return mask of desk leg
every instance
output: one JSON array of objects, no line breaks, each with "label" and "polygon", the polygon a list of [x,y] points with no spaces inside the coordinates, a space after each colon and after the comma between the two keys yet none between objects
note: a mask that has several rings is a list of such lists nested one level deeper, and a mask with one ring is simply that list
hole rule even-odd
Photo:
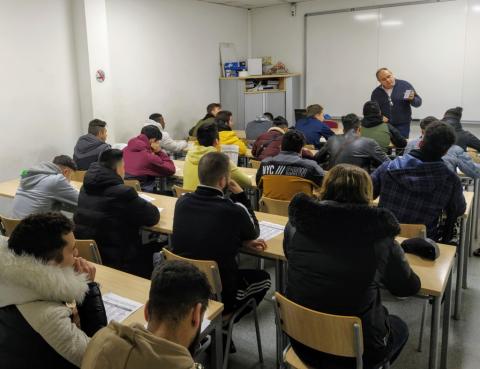
[{"label": "desk leg", "polygon": [[[468,286],[467,284],[468,278],[468,267],[469,257],[471,249],[471,244],[473,240],[473,213],[471,212],[468,217],[466,224],[466,232],[465,239],[464,254],[463,265],[464,263],[462,281],[463,279],[462,288],[467,290]],[[472,204],[472,209],[474,206]]]},{"label": "desk leg", "polygon": [[430,348],[429,365],[429,369],[437,369],[438,351],[438,343],[440,323],[441,296],[436,296],[433,300],[432,310],[431,325]]},{"label": "desk leg", "polygon": [[221,369],[223,366],[223,349],[222,344],[223,346],[222,333],[222,316],[220,313],[219,316],[215,318],[212,322],[214,326],[214,332],[212,343],[210,362],[211,367],[215,369]]},{"label": "desk leg", "polygon": [[[280,327],[278,323],[276,325],[276,337],[277,343],[276,341],[277,357],[277,368],[284,368],[283,359],[283,351],[286,346],[286,337]],[[276,291],[284,295],[285,288],[284,281],[285,264],[287,264],[281,260],[275,260],[275,283]]]},{"label": "desk leg", "polygon": [[442,338],[441,348],[440,369],[447,369],[447,360],[448,348],[449,336],[450,322],[451,306],[452,284],[452,271],[450,271],[446,288],[445,292],[444,309],[443,317]]},{"label": "desk leg", "polygon": [[461,221],[461,233],[459,245],[457,249],[457,275],[455,295],[454,319],[459,320],[461,313],[461,298],[463,279],[464,260],[464,256],[466,241],[465,243],[466,231],[466,218],[462,216]]},{"label": "desk leg", "polygon": [[473,218],[474,222],[473,226],[474,238],[478,240],[478,223],[477,219],[480,205],[479,193],[480,187],[480,179],[475,179],[474,182],[474,213]]}]

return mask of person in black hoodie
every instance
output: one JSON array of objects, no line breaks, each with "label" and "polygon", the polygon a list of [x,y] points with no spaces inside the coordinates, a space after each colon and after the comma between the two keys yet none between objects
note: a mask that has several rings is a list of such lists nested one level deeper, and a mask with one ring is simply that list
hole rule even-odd
[{"label": "person in black hoodie", "polygon": [[[408,338],[408,328],[400,318],[389,314],[381,302],[380,287],[382,283],[393,295],[405,297],[416,294],[420,288],[420,281],[405,259],[403,250],[394,239],[400,232],[399,223],[389,210],[370,206],[372,198],[372,183],[367,172],[361,168],[347,164],[339,164],[329,171],[323,183],[318,200],[300,193],[293,199],[289,207],[289,222],[285,228],[284,251],[288,262],[287,297],[302,306],[325,313],[359,317],[362,321],[364,344],[363,360],[366,369],[374,368],[387,361],[394,362]],[[300,358],[308,365],[315,368],[350,368],[354,366],[354,359],[337,357],[318,352],[291,339],[292,347]]]},{"label": "person in black hoodie", "polygon": [[134,188],[125,185],[123,179],[125,173],[122,151],[114,149],[109,149],[101,154],[98,162],[91,165],[85,176],[79,197],[77,210],[74,215],[74,221],[76,225],[75,236],[80,239],[94,239],[98,244],[103,263],[108,266],[145,277],[149,278],[153,269],[152,252],[148,247],[141,245],[140,228],[152,226],[158,223],[160,216],[158,208],[140,197]]},{"label": "person in black hoodie", "polygon": [[[198,170],[200,183],[195,192],[186,194],[178,199],[175,208],[172,241],[173,252],[187,258],[216,261],[219,267],[222,283],[222,301],[224,305],[223,315],[228,316],[245,301],[253,297],[259,305],[271,285],[269,274],[262,270],[238,269],[236,258],[240,248],[265,249],[265,241],[258,239],[259,233],[259,225],[251,206],[242,188],[234,181],[230,179],[229,160],[225,154],[214,152],[203,155],[200,161]],[[223,191],[226,187],[232,193],[229,198],[225,198]]]},{"label": "person in black hoodie", "polygon": [[463,107],[457,107],[455,108],[451,108],[446,111],[442,120],[443,121],[451,126],[455,130],[456,140],[455,144],[461,147],[466,152],[468,147],[480,152],[480,139],[478,138],[470,132],[463,129],[461,122],[462,115],[463,111]]},{"label": "person in black hoodie", "polygon": [[106,122],[99,119],[94,119],[89,122],[88,133],[79,138],[74,148],[73,158],[79,170],[83,171],[88,170],[90,165],[98,160],[100,154],[104,151],[112,147],[106,143],[107,135]]},{"label": "person in black hoodie", "polygon": [[390,124],[383,121],[383,117],[378,102],[374,101],[369,101],[364,104],[363,111],[364,118],[362,120],[362,127],[361,136],[375,140],[384,151],[387,152],[391,143],[397,148],[404,148],[407,144],[407,140],[401,134],[399,130]]}]

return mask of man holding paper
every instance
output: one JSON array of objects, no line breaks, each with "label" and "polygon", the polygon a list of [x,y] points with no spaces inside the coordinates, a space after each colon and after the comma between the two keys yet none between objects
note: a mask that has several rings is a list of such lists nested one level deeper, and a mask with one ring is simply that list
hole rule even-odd
[{"label": "man holding paper", "polygon": [[371,96],[371,100],[377,101],[380,106],[385,121],[391,124],[400,131],[400,132],[406,139],[409,136],[412,113],[411,106],[419,108],[422,104],[422,99],[417,93],[414,88],[409,82],[395,78],[392,72],[387,68],[380,68],[376,73],[376,77],[380,85],[374,89]]}]

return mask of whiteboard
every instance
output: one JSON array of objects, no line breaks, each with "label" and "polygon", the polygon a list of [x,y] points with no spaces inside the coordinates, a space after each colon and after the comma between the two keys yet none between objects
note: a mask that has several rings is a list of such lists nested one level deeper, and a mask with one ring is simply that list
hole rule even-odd
[{"label": "whiteboard", "polygon": [[371,92],[378,85],[374,72],[380,67],[389,67],[398,78],[408,80],[423,98],[423,106],[417,109],[413,108],[413,119],[420,119],[430,114],[441,118],[447,109],[456,106],[464,106],[464,120],[480,121],[480,0],[458,0],[417,5],[411,5],[311,16],[307,17],[306,48],[306,104],[320,103],[328,114],[339,116],[353,112],[361,115],[363,104],[370,99]]}]

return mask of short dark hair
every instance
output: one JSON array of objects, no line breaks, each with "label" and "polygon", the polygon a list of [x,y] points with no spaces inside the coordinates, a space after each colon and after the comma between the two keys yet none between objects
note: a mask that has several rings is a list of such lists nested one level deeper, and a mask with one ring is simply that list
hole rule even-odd
[{"label": "short dark hair", "polygon": [[154,321],[162,322],[166,322],[175,326],[187,315],[189,311],[199,303],[202,305],[202,313],[206,310],[211,292],[211,288],[204,273],[190,263],[183,261],[166,261],[156,267],[152,275],[149,295],[148,312]]},{"label": "short dark hair", "polygon": [[154,113],[150,115],[149,118],[151,120],[157,121],[158,120],[161,118],[162,118],[162,114],[158,113]]},{"label": "short dark hair", "polygon": [[144,134],[149,139],[155,139],[155,141],[161,140],[162,138],[162,134],[160,130],[157,126],[153,125],[147,125],[143,127],[141,131],[141,134]]},{"label": "short dark hair", "polygon": [[207,114],[212,115],[212,111],[217,108],[221,108],[221,104],[217,103],[210,103],[207,107]]},{"label": "short dark hair", "polygon": [[269,118],[270,121],[273,121],[274,119],[273,114],[269,112],[266,112],[262,115],[265,117]]},{"label": "short dark hair", "polygon": [[60,166],[66,167],[74,171],[77,171],[78,169],[77,165],[76,164],[71,157],[70,157],[66,155],[59,155],[55,157],[54,158],[52,162],[57,165]]},{"label": "short dark hair", "polygon": [[105,167],[110,169],[115,170],[119,162],[121,162],[123,158],[123,153],[121,150],[117,149],[107,149],[101,153],[98,160],[100,164],[101,165]]},{"label": "short dark hair", "polygon": [[105,128],[107,124],[105,121],[98,119],[94,119],[89,122],[88,133],[96,136],[105,129]]},{"label": "short dark hair", "polygon": [[282,139],[281,148],[282,151],[286,151],[299,152],[301,151],[306,142],[305,137],[302,132],[301,132],[297,130],[293,129],[286,132]]},{"label": "short dark hair", "polygon": [[207,123],[200,125],[200,126],[197,130],[197,139],[200,145],[203,146],[207,147],[209,146],[213,146],[215,140],[219,139],[219,135],[217,126],[216,124],[212,122],[213,123]]},{"label": "short dark hair", "polygon": [[341,119],[344,130],[344,132],[347,132],[353,129],[359,129],[361,125],[361,121],[359,117],[355,114],[353,112],[342,117]]},{"label": "short dark hair", "polygon": [[230,168],[230,161],[227,155],[219,152],[211,152],[204,155],[200,160],[198,166],[198,172],[199,180],[202,185],[213,186],[217,185],[220,179],[228,175]]},{"label": "short dark hair", "polygon": [[425,131],[423,136],[422,143],[420,150],[425,153],[432,158],[436,160],[440,160],[447,152],[450,147],[454,144],[456,139],[454,131],[452,127],[446,123],[439,121],[437,121],[430,124]]},{"label": "short dark hair", "polygon": [[425,130],[430,124],[434,122],[438,121],[440,120],[433,116],[428,116],[420,121],[420,128],[423,130]]},{"label": "short dark hair", "polygon": [[217,125],[219,131],[222,131],[231,130],[231,128],[228,123],[229,123],[230,119],[233,114],[229,111],[223,110],[217,114],[215,118],[215,122]]},{"label": "short dark hair", "polygon": [[53,260],[59,263],[63,260],[63,255],[62,250],[66,245],[66,241],[62,238],[74,230],[74,224],[66,217],[63,214],[55,212],[46,213],[31,215],[23,219],[15,228],[8,241],[8,248],[18,255],[27,254],[46,262]]},{"label": "short dark hair", "polygon": [[279,127],[288,127],[288,122],[285,118],[281,116],[278,116],[273,119],[273,125]]},{"label": "short dark hair", "polygon": [[376,72],[376,77],[378,81],[378,76],[380,73],[381,72],[386,70],[387,71],[392,72],[389,69],[385,67],[383,67],[379,68]]}]

